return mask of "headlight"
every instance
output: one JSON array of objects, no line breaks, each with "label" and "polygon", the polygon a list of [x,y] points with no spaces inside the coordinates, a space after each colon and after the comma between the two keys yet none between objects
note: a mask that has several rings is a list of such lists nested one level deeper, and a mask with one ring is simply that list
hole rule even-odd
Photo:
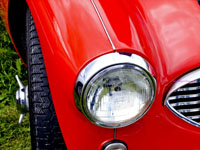
[{"label": "headlight", "polygon": [[105,55],[97,59],[84,68],[80,74],[77,81],[75,90],[76,100],[76,105],[87,118],[91,121],[97,125],[104,127],[111,128],[117,128],[121,127],[126,126],[136,121],[144,115],[150,107],[154,99],[156,86],[154,79],[148,70],[148,66],[144,59],[139,56],[135,55],[123,55],[116,53]]}]

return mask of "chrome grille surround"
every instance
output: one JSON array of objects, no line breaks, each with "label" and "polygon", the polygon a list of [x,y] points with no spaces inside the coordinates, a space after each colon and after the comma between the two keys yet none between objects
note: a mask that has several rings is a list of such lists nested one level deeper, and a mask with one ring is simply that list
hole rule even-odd
[{"label": "chrome grille surround", "polygon": [[179,117],[189,123],[195,126],[200,127],[200,67],[199,69],[192,71],[178,79],[171,88],[168,93],[165,100],[164,104],[174,113]]}]

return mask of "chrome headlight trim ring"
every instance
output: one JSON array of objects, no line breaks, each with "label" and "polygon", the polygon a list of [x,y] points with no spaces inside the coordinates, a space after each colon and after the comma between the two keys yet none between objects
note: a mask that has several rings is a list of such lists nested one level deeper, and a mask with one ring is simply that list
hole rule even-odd
[{"label": "chrome headlight trim ring", "polygon": [[[148,111],[152,104],[155,98],[156,86],[156,81],[152,74],[150,70],[149,65],[143,58],[137,55],[124,53],[123,54],[117,53],[111,53],[100,57],[96,59],[90,63],[80,72],[75,85],[75,101],[76,105],[78,108],[90,121],[99,126],[107,128],[118,128],[126,126],[131,124],[138,120]],[[88,85],[90,82],[95,76],[99,76],[105,72],[107,72],[111,69],[125,68],[127,67],[131,67],[136,69],[143,73],[145,77],[148,77],[148,81],[151,82],[152,91],[153,95],[151,104],[146,108],[144,112],[140,114],[140,115],[136,120],[128,122],[128,123],[117,126],[107,125],[99,123],[98,121],[93,118],[92,118],[86,105],[87,101],[86,96],[89,89]]]}]

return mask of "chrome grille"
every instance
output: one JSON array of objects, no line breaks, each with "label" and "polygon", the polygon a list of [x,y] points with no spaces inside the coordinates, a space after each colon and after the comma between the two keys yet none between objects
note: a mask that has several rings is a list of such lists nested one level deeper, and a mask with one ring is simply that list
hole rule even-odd
[{"label": "chrome grille", "polygon": [[[192,76],[193,72],[192,72],[178,80],[179,81],[176,81],[174,85],[167,95],[166,102],[165,100],[165,105],[173,112],[178,116],[184,120],[196,126],[200,127],[200,69],[194,71],[195,76]],[[198,79],[196,79],[197,77],[197,71],[199,71],[199,75]],[[188,80],[182,80],[184,79],[190,79]]]}]

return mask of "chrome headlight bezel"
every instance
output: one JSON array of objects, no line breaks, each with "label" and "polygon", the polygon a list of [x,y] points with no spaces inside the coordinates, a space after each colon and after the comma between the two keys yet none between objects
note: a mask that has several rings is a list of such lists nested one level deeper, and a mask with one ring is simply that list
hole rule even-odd
[{"label": "chrome headlight bezel", "polygon": [[[75,85],[75,101],[76,105],[78,108],[90,121],[99,126],[107,128],[118,128],[126,126],[131,124],[137,121],[138,120],[148,111],[152,104],[155,98],[156,88],[156,81],[151,72],[150,65],[141,57],[137,55],[128,53],[122,53],[124,54],[116,53],[112,53],[101,56],[90,63],[79,73],[77,81]],[[90,86],[88,86],[93,79],[97,76],[99,76],[104,73],[109,71],[111,69],[123,68],[127,67],[127,66],[140,71],[142,73],[147,77],[152,87],[153,96],[152,96],[151,100],[151,104],[146,108],[144,112],[140,113],[140,114],[137,118],[137,119],[132,120],[127,123],[123,123],[116,126],[117,125],[111,125],[100,122],[91,116],[90,112],[87,108],[87,100],[86,96]]]}]

